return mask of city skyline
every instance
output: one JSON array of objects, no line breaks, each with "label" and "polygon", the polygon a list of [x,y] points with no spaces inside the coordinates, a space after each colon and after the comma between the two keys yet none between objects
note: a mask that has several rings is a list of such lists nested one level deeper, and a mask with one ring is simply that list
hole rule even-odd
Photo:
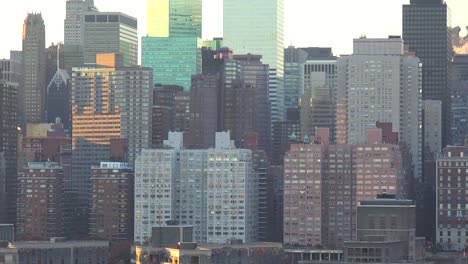
[{"label": "city skyline", "polygon": [[[402,5],[409,3],[409,0],[385,1],[360,0],[358,6],[362,6],[361,10],[377,10],[376,12],[363,14],[357,16],[347,10],[356,10],[356,1],[330,0],[320,4],[320,10],[329,10],[329,12],[314,12],[316,4],[309,0],[286,0],[285,5],[285,46],[293,45],[303,47],[307,46],[326,47],[332,47],[335,54],[350,54],[352,50],[352,39],[364,35],[371,37],[385,37],[389,35],[402,35],[401,21],[402,15]],[[3,25],[7,25],[5,35],[10,37],[5,39],[0,45],[0,58],[9,58],[9,50],[21,50],[21,28],[27,13],[32,12],[42,13],[46,28],[46,46],[64,40],[63,31],[65,15],[65,6],[66,0],[25,0],[9,3],[9,8],[0,10],[0,20]],[[105,0],[96,0],[95,5],[102,11],[119,11],[138,18],[138,34],[139,38],[146,35],[146,0],[138,0],[137,4],[129,4],[122,0],[113,1]],[[203,40],[222,36],[223,27],[222,18],[222,0],[203,0]],[[452,26],[461,26],[463,36],[466,32],[465,28],[468,24],[468,19],[463,16],[462,10],[468,10],[468,2],[461,0],[446,0],[452,11]],[[302,17],[307,17],[309,21],[310,34],[305,34],[301,31],[304,27]],[[340,22],[332,22],[330,14],[340,18],[335,20]],[[329,27],[322,27],[324,21],[330,21]],[[335,6],[341,6],[339,10],[334,11]]]}]

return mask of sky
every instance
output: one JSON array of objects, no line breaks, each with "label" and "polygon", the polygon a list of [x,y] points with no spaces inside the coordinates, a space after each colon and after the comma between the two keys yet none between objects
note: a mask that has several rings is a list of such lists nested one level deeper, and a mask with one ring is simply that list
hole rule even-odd
[{"label": "sky", "polygon": [[[409,3],[409,0],[285,0],[285,46],[293,45],[299,47],[332,47],[335,54],[350,54],[352,50],[352,39],[365,35],[369,37],[386,37],[390,35],[401,35],[402,5]],[[63,40],[63,32],[66,0],[20,0],[10,1],[2,0],[0,11],[0,25],[3,38],[0,41],[0,58],[9,58],[9,50],[21,50],[21,43],[22,25],[28,12],[35,12],[42,13],[46,28],[46,46]],[[95,5],[102,11],[119,11],[138,18],[139,26],[138,30],[140,36],[146,35],[146,0],[95,0]],[[203,38],[208,39],[222,36],[222,0],[203,0]],[[466,13],[468,9],[468,0],[446,0],[452,11],[452,26],[459,26],[463,29],[461,35],[467,34],[464,26],[468,26],[468,17]]]}]

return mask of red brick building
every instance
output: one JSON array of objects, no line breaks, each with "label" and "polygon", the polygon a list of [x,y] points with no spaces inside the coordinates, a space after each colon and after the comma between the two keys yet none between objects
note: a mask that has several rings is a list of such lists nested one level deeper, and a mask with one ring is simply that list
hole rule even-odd
[{"label": "red brick building", "polygon": [[52,237],[56,237],[61,236],[62,219],[61,208],[63,188],[63,167],[55,162],[29,162],[18,175],[17,196],[17,217],[16,234],[17,240],[47,240]]},{"label": "red brick building", "polygon": [[133,240],[133,213],[134,173],[127,163],[111,162],[101,162],[100,166],[92,167],[91,186],[91,193],[89,209],[90,214],[89,219],[89,235],[94,239],[102,239],[112,241]]},{"label": "red brick building", "polygon": [[398,145],[382,143],[382,132],[377,129],[370,130],[368,135],[369,143],[357,145],[338,144],[333,146],[328,144],[329,132],[325,129],[318,129],[316,136],[311,138],[309,142],[293,144],[284,161],[284,211],[283,220],[284,236],[283,240],[286,247],[312,247],[320,245],[331,248],[342,247],[344,241],[355,239],[356,211],[358,202],[369,198],[374,199],[377,194],[385,193],[396,194],[399,198],[405,195],[405,170],[401,161],[402,154]]}]

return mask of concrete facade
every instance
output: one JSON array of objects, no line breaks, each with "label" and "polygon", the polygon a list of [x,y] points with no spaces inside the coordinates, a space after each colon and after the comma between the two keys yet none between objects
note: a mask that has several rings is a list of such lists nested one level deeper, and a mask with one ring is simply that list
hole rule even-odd
[{"label": "concrete facade", "polygon": [[[201,150],[184,149],[182,144],[183,140],[183,133],[170,133],[169,139],[166,143],[168,149],[143,150],[142,154],[136,159],[135,176],[135,242],[141,244],[150,239],[152,226],[165,226],[169,220],[177,221],[180,225],[194,225],[194,242],[223,242],[227,239],[234,237],[248,242],[257,240],[257,198],[256,177],[254,173],[252,155],[250,150],[235,148],[227,133],[216,133],[216,148]],[[170,140],[177,135],[180,140]]]},{"label": "concrete facade", "polygon": [[354,51],[353,55],[341,57],[338,61],[338,88],[337,95],[339,104],[345,105],[345,120],[339,119],[341,129],[346,131],[346,143],[351,144],[360,144],[365,142],[366,129],[375,126],[376,122],[391,122],[393,126],[393,131],[399,133],[399,141],[407,144],[410,149],[414,170],[414,177],[420,179],[422,174],[422,71],[419,59],[410,54],[403,54],[403,40],[399,37],[390,37],[386,39],[368,39],[363,37],[354,41]]}]

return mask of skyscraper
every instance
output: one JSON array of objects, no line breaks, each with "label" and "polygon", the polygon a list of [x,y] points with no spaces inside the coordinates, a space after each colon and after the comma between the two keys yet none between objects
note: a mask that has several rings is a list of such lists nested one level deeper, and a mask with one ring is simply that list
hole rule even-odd
[{"label": "skyscraper", "polygon": [[17,155],[18,134],[17,127],[17,103],[18,85],[19,84],[0,79],[0,220],[6,223],[15,223],[15,219],[16,203],[12,203],[10,199],[16,199],[16,193]]},{"label": "skyscraper", "polygon": [[247,53],[262,55],[264,64],[268,64],[270,68],[270,76],[269,91],[271,106],[272,121],[282,120],[284,116],[284,86],[283,82],[284,70],[284,0],[278,0],[250,1],[248,0],[224,0],[224,20],[223,24],[224,32],[224,45],[232,49],[235,54],[249,54]]},{"label": "skyscraper", "polygon": [[[240,88],[234,87],[235,109],[235,127],[236,135],[234,139],[238,141],[244,137],[246,133],[253,132],[258,134],[258,145],[259,149],[266,151],[270,156],[271,152],[271,110],[268,98],[269,94],[268,90],[269,86],[269,68],[260,55],[247,54],[245,55],[234,55],[234,59],[240,64],[240,79],[242,83]],[[230,100],[229,95],[225,95],[225,101]]]},{"label": "skyscraper", "polygon": [[147,37],[162,37],[193,36],[201,38],[202,26],[202,0],[147,0]]},{"label": "skyscraper", "polygon": [[452,63],[453,67],[453,75],[451,89],[451,108],[452,120],[451,131],[452,143],[456,145],[463,145],[465,139],[468,134],[468,119],[466,118],[466,114],[468,111],[468,55],[456,55]]},{"label": "skyscraper", "polygon": [[45,47],[45,26],[41,14],[32,13],[27,15],[23,27],[23,90],[20,94],[20,111],[24,116],[24,122],[31,123],[39,123],[44,121],[45,117],[46,82]]},{"label": "skyscraper", "polygon": [[338,83],[337,98],[346,104],[347,144],[359,144],[365,142],[366,129],[375,127],[376,122],[392,122],[393,132],[399,133],[399,142],[406,143],[410,149],[414,170],[414,176],[420,179],[422,172],[422,130],[421,69],[420,60],[414,56],[403,54],[403,40],[399,37],[391,37],[387,39],[372,39],[362,38],[354,40],[354,50],[353,55],[338,58]]},{"label": "skyscraper", "polygon": [[77,45],[84,46],[84,17],[85,13],[93,11],[97,11],[93,0],[67,0],[66,5],[66,18],[64,21],[64,43],[67,45]]},{"label": "skyscraper", "polygon": [[201,36],[202,29],[201,25],[202,7],[202,0],[148,0],[147,5],[147,36],[142,38],[142,47],[141,51],[142,65],[153,68],[154,70],[154,83],[166,85],[178,85],[183,86],[185,91],[190,91],[191,75],[201,73],[202,64],[201,57],[201,49],[202,45]]},{"label": "skyscraper", "polygon": [[125,14],[117,12],[100,12],[98,13],[86,13],[84,23],[84,62],[90,64],[96,63],[96,54],[105,53],[117,53],[123,56],[123,66],[130,67],[138,64],[138,41],[137,30],[138,26],[137,19]]},{"label": "skyscraper", "polygon": [[293,108],[297,109],[299,106],[299,99],[303,93],[302,74],[302,64],[306,61],[308,56],[307,52],[299,48],[295,48],[294,46],[290,46],[284,49],[284,58],[285,62],[284,71],[284,88],[285,94],[284,107],[287,114],[288,109]]},{"label": "skyscraper", "polygon": [[142,37],[141,61],[143,66],[154,68],[154,83],[166,85],[178,85],[184,87],[184,91],[189,91],[191,84],[191,75],[201,73],[202,66],[201,53],[201,39],[191,36],[182,36],[178,37]]},{"label": "skyscraper", "polygon": [[410,51],[414,52],[423,65],[422,72],[422,92],[423,100],[438,100],[442,101],[443,115],[443,139],[444,145],[450,143],[450,106],[449,79],[451,75],[451,62],[453,55],[451,40],[451,12],[444,0],[411,0],[411,4],[403,6],[403,38]]},{"label": "skyscraper", "polygon": [[61,44],[51,46],[47,50],[47,71],[46,105],[46,123],[54,123],[58,117],[63,123],[65,128],[69,131],[71,118],[70,111],[71,110],[70,103],[70,75],[65,69],[61,68],[61,61],[63,61],[63,56],[61,56]]}]

